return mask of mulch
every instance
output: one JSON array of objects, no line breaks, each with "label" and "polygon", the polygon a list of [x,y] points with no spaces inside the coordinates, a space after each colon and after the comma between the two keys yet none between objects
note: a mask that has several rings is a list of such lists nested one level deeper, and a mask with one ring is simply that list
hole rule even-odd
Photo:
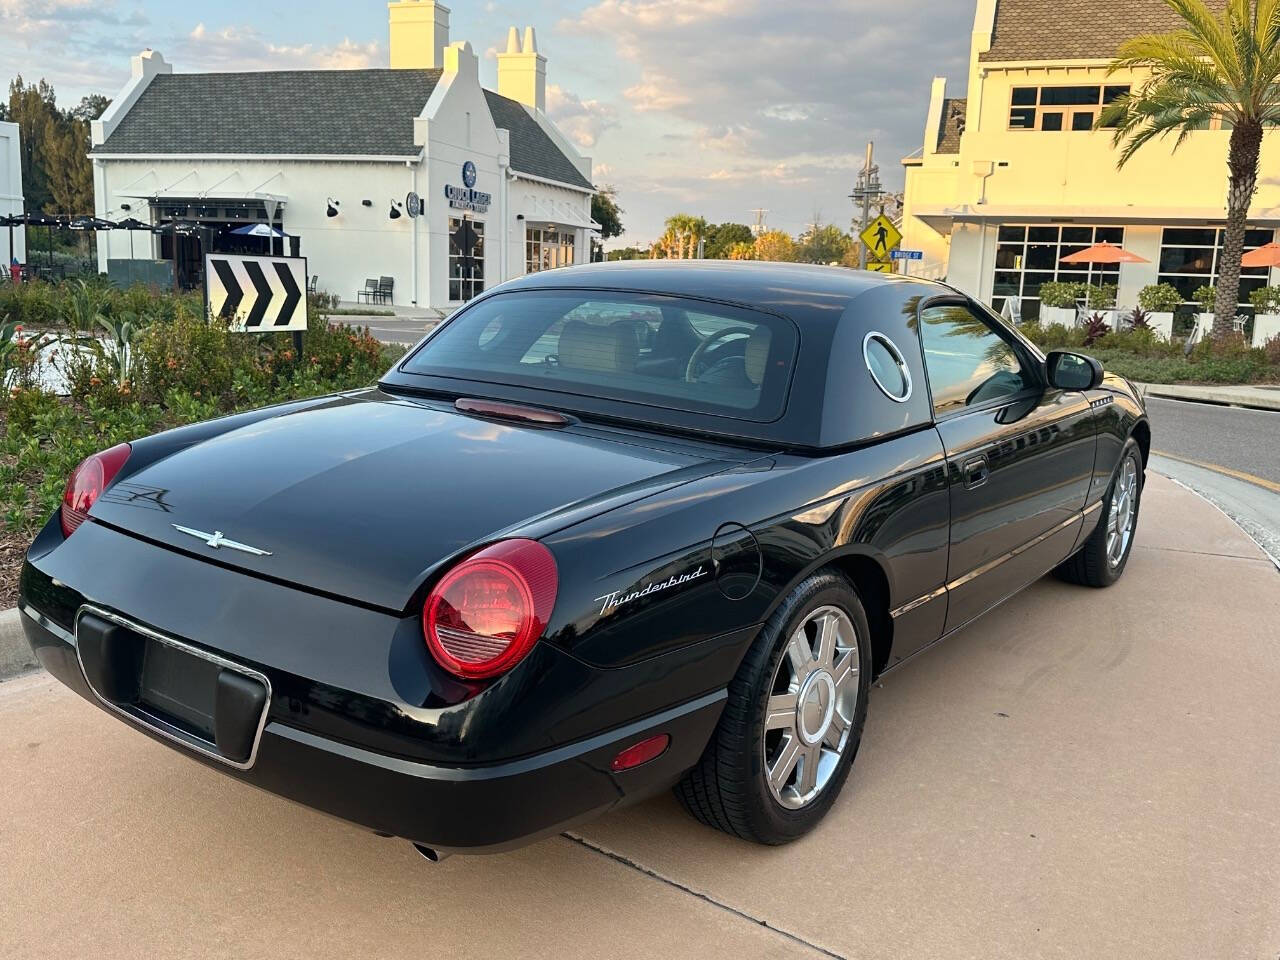
[{"label": "mulch", "polygon": [[27,535],[0,532],[0,611],[16,606],[18,595],[18,583],[23,557],[29,544]]}]

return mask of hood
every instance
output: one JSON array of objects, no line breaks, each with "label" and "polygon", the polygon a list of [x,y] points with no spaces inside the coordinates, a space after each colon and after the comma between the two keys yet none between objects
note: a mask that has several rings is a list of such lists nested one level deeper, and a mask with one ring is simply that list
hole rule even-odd
[{"label": "hood", "polygon": [[[721,469],[725,464],[692,447],[648,445],[642,439],[576,426],[548,429],[472,417],[449,407],[373,395],[340,398],[229,430],[139,469],[112,486],[91,510],[92,518],[175,548],[264,576],[392,610],[403,610],[428,571],[466,546],[509,534],[521,525],[608,496],[614,506]],[[216,548],[177,527],[214,534],[264,553],[258,554],[223,545]]]}]

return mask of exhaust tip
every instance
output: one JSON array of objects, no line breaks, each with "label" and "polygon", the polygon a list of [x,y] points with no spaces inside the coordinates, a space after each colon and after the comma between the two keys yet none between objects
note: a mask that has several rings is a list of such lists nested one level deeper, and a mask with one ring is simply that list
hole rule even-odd
[{"label": "exhaust tip", "polygon": [[437,863],[441,862],[448,857],[448,854],[437,850],[420,843],[414,842],[412,845],[417,852],[426,860],[433,863]]}]

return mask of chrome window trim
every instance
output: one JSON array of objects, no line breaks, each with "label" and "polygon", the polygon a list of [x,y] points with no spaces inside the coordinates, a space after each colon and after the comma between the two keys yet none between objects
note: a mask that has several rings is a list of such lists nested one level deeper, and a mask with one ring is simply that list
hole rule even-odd
[{"label": "chrome window trim", "polygon": [[[872,330],[865,335],[862,348],[864,363],[875,384],[886,397],[897,403],[907,403],[913,394],[913,381],[903,353],[889,336],[883,332]],[[905,390],[902,396],[895,396],[879,378],[870,360],[868,350],[873,339],[885,347],[898,367],[903,379]]]},{"label": "chrome window trim", "polygon": [[[272,700],[272,688],[269,678],[261,672],[159,632],[106,609],[87,603],[80,606],[75,616],[77,660],[85,683],[96,699],[107,708],[138,725],[175,743],[237,769],[247,770],[254,766]],[[92,684],[85,670],[78,641],[78,629],[81,616],[90,613],[129,629],[149,639],[166,645],[263,683],[266,691],[266,699],[258,722],[249,756],[245,761],[236,761],[202,745],[209,742],[190,735],[182,736],[170,731],[164,721],[142,710],[128,710],[103,697]]]}]

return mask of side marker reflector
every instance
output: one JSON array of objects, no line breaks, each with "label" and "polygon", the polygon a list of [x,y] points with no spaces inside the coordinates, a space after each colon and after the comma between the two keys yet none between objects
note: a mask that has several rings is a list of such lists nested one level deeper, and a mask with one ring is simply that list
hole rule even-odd
[{"label": "side marker reflector", "polygon": [[670,736],[666,734],[660,734],[637,743],[621,751],[614,759],[611,764],[611,769],[616,772],[629,769],[655,759],[665,752],[670,743]]}]

